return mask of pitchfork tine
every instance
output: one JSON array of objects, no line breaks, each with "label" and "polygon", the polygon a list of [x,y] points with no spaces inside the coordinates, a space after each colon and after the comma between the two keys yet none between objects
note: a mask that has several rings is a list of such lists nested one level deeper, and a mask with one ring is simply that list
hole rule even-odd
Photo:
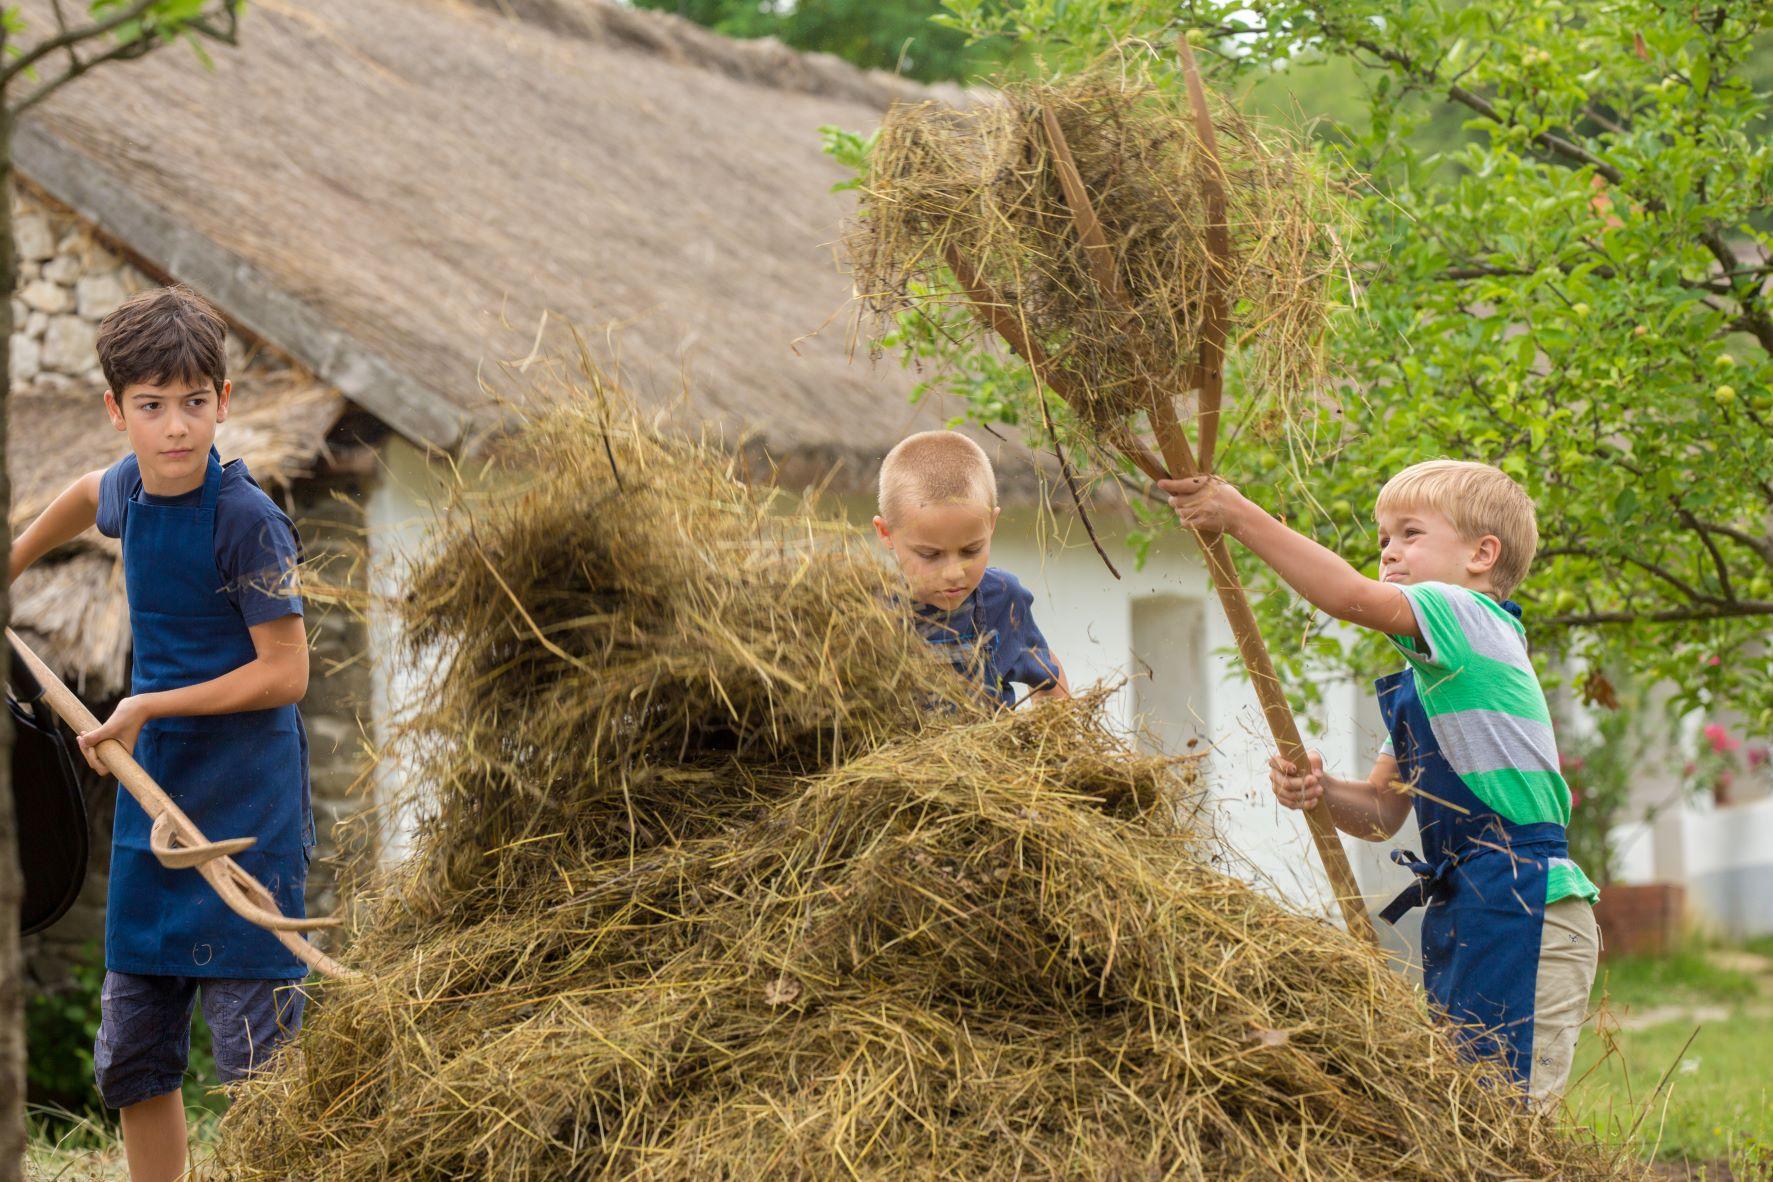
[{"label": "pitchfork tine", "polygon": [[192,868],[222,857],[228,857],[253,847],[257,839],[251,836],[192,845],[186,845],[179,842],[170,817],[162,812],[154,821],[150,835],[150,849],[162,865],[170,869]]},{"label": "pitchfork tine", "polygon": [[273,931],[299,932],[339,927],[343,921],[337,917],[290,918],[277,910],[275,898],[256,879],[232,861],[210,868],[205,877],[235,912],[250,922]]}]

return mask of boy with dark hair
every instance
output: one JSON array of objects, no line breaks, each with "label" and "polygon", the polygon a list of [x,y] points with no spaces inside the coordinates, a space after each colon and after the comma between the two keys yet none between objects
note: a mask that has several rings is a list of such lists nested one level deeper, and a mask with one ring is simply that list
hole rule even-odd
[{"label": "boy with dark hair", "polygon": [[[137,294],[105,318],[97,339],[110,425],[127,435],[132,452],[109,468],[79,477],[13,542],[10,577],[90,527],[121,540],[133,642],[131,690],[101,727],[79,737],[85,758],[102,774],[95,748],[107,738],[121,742],[202,830],[216,839],[253,835],[257,845],[234,858],[273,894],[285,916],[300,916],[313,835],[305,732],[296,705],[307,689],[308,657],[301,601],[293,584],[298,548],[293,526],[237,460],[223,466],[213,446],[217,426],[227,418],[232,387],[225,374],[225,322],[208,303],[184,287],[170,287]],[[184,1175],[187,1138],[181,1092],[194,1002],[201,995],[221,1081],[229,1083],[264,1063],[277,1045],[300,1027],[305,967],[270,934],[236,916],[194,871],[164,869],[149,849],[149,819],[130,794],[118,791],[107,907],[106,968],[94,1062],[97,1085],[107,1105],[121,1110],[125,1149],[133,1182],[166,1182]]]}]

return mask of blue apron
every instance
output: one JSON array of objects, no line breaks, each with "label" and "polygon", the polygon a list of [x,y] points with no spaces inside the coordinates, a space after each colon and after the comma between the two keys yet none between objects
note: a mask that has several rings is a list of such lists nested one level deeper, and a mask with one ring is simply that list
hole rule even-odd
[{"label": "blue apron", "polygon": [[1523,1087],[1531,1072],[1536,987],[1550,859],[1568,857],[1565,828],[1557,823],[1512,824],[1472,793],[1439,751],[1410,668],[1377,680],[1379,705],[1393,742],[1402,780],[1417,789],[1412,805],[1420,828],[1423,856],[1394,849],[1392,859],[1414,871],[1418,879],[1380,913],[1392,925],[1414,906],[1426,906],[1421,932],[1424,985],[1432,1000],[1460,1025],[1459,1038],[1470,1054],[1500,1057]]},{"label": "blue apron", "polygon": [[[296,705],[223,715],[154,719],[145,725],[135,746],[135,758],[210,840],[252,835],[258,843],[234,859],[272,893],[285,916],[303,916],[305,879],[313,838],[306,737]],[[185,687],[221,676],[256,658],[249,630],[226,595],[214,552],[216,504],[224,469],[212,450],[198,505],[156,505],[138,494],[127,507],[121,546],[133,639],[132,694]],[[303,978],[308,970],[272,934],[236,916],[195,869],[166,870],[149,850],[150,820],[132,796],[118,788],[106,924],[106,964],[110,970],[140,974],[278,980]]]}]

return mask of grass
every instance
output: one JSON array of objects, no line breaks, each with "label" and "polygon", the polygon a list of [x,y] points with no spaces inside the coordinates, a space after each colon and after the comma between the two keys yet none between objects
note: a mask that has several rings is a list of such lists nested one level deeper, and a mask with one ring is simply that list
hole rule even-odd
[{"label": "grass", "polygon": [[1606,997],[1611,1008],[1636,1010],[1656,1005],[1687,1004],[1736,1005],[1751,1002],[1761,994],[1761,986],[1755,975],[1717,960],[1711,950],[1694,944],[1665,957],[1632,957],[1602,964],[1595,987],[1595,1003]]},{"label": "grass", "polygon": [[[1604,965],[1594,998],[1608,1016],[1585,1033],[1578,1049],[1569,1098],[1574,1115],[1616,1140],[1630,1138],[1658,1162],[1727,1163],[1735,1178],[1773,1179],[1773,1016],[1773,965],[1758,967],[1735,952],[1694,945],[1662,958],[1629,958]],[[1765,958],[1773,954],[1773,939],[1752,942],[1745,950]]]},{"label": "grass", "polygon": [[23,1176],[27,1182],[122,1182],[128,1177],[122,1148],[115,1127],[64,1112],[33,1111],[29,1118],[29,1138]]},{"label": "grass", "polygon": [[[25,1182],[127,1182],[128,1171],[117,1125],[60,1110],[33,1109],[28,1115],[29,1137],[23,1176]],[[190,1135],[192,1165],[206,1159],[217,1135],[218,1113],[211,1108],[187,1104],[186,1114]]]}]

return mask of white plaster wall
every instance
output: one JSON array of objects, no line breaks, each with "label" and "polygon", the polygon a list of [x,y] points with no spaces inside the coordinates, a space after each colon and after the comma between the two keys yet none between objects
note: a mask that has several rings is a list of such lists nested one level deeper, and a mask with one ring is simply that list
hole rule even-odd
[{"label": "white plaster wall", "polygon": [[[1201,736],[1212,746],[1207,769],[1216,832],[1226,850],[1225,868],[1306,909],[1330,913],[1328,887],[1301,815],[1278,807],[1267,788],[1266,762],[1274,748],[1253,691],[1235,655],[1232,637],[1190,539],[1163,538],[1141,568],[1120,539],[1120,526],[1103,522],[1099,528],[1123,578],[1113,579],[1078,527],[1063,539],[1053,532],[1065,525],[1027,511],[1006,511],[994,542],[992,563],[1015,573],[1033,592],[1038,621],[1076,688],[1102,683],[1118,687],[1111,704],[1112,719],[1130,731],[1135,722],[1131,682],[1148,665],[1160,676],[1190,677],[1199,688],[1183,697],[1199,717]],[[381,451],[386,470],[367,506],[374,588],[382,595],[398,594],[402,570],[423,547],[437,503],[449,496],[456,477],[409,444],[394,438]],[[1324,685],[1321,704],[1301,720],[1308,744],[1323,750],[1328,768],[1341,774],[1365,776],[1378,743],[1377,718],[1369,688],[1335,680]],[[1133,629],[1134,603],[1140,596],[1180,596],[1200,602],[1204,610],[1205,650],[1196,669],[1176,669],[1173,653],[1136,651]],[[371,640],[377,654],[374,702],[377,738],[384,741],[404,709],[410,708],[423,678],[410,662],[397,661],[397,638],[386,610],[373,616]],[[1375,899],[1401,889],[1409,876],[1388,862],[1385,848],[1345,838],[1344,843],[1364,888]],[[409,848],[413,816],[391,813],[383,847],[395,858]],[[845,506],[863,530],[873,507],[858,503]],[[399,769],[385,765],[382,771],[390,795]]]},{"label": "white plaster wall", "polygon": [[[1268,789],[1266,764],[1274,748],[1253,690],[1235,654],[1233,638],[1191,540],[1176,535],[1161,539],[1141,569],[1119,539],[1117,527],[1099,522],[1099,532],[1123,578],[1114,580],[1079,528],[1062,538],[1054,535],[1055,523],[1026,512],[1005,512],[993,544],[992,564],[1014,572],[1034,593],[1036,617],[1074,687],[1103,683],[1121,686],[1112,706],[1117,721],[1130,727],[1134,721],[1130,678],[1142,675],[1142,663],[1162,670],[1165,653],[1136,651],[1132,631],[1133,603],[1141,595],[1183,595],[1205,604],[1207,658],[1199,671],[1198,710],[1212,748],[1207,771],[1217,833],[1234,858],[1226,867],[1305,908],[1326,912],[1331,898],[1303,817],[1277,805]],[[1376,709],[1365,720],[1360,701],[1372,691],[1339,679],[1324,683],[1321,703],[1300,720],[1308,744],[1323,751],[1327,768],[1344,775],[1366,776],[1378,742]],[[1385,859],[1385,848],[1345,838],[1344,844],[1366,891],[1373,894],[1400,889],[1410,877]]]},{"label": "white plaster wall", "polygon": [[[1700,927],[1738,940],[1773,934],[1773,798],[1719,807],[1703,796],[1686,800],[1660,814],[1654,825],[1657,834],[1677,847],[1681,872],[1674,880],[1686,883],[1689,917]],[[1613,829],[1615,846],[1623,851],[1619,880],[1632,883],[1671,879],[1645,850],[1650,844],[1647,825],[1639,821]]]},{"label": "white plaster wall", "polygon": [[1616,860],[1615,880],[1634,885],[1657,880],[1655,860],[1654,826],[1648,821],[1635,821],[1613,827],[1610,833],[1610,841]]},{"label": "white plaster wall", "polygon": [[[401,595],[406,570],[423,551],[438,516],[438,510],[454,493],[458,480],[448,465],[429,459],[425,452],[395,435],[378,450],[383,471],[364,507],[369,541],[371,604],[369,637],[375,655],[372,694],[372,736],[379,750],[385,748],[400,722],[417,706],[425,679],[423,665],[404,650],[394,615],[384,603]],[[384,808],[380,835],[383,858],[395,862],[408,853],[418,817],[412,807],[401,807],[402,769],[392,759],[382,759],[376,766],[377,800]]]}]

